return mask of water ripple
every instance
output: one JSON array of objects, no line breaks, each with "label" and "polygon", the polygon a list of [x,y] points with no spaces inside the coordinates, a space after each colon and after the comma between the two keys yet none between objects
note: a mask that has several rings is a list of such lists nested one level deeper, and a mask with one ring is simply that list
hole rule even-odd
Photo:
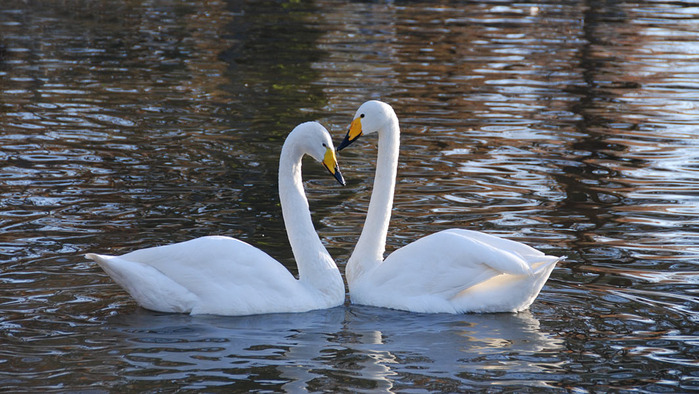
[{"label": "water ripple", "polygon": [[[0,353],[6,361],[0,380],[6,390],[193,390],[338,391],[690,391],[697,388],[697,221],[699,64],[697,7],[689,2],[603,3],[588,2],[498,3],[263,3],[185,2],[135,4],[109,0],[77,6],[68,14],[62,4],[5,3],[0,11],[0,87],[4,100],[0,109],[0,331],[5,341]],[[172,316],[143,311],[97,267],[81,258],[86,251],[119,253],[211,234],[233,235],[259,246],[295,271],[276,195],[278,153],[285,134],[299,122],[319,118],[339,141],[359,104],[372,97],[390,102],[400,116],[402,131],[399,175],[388,243],[389,252],[426,234],[452,227],[475,229],[524,242],[552,254],[569,256],[553,273],[530,312],[516,315],[432,316],[349,306],[318,313],[235,318]],[[310,161],[303,168],[317,231],[343,269],[363,224],[375,168],[376,138],[367,135],[339,156],[348,185],[341,189]]]}]

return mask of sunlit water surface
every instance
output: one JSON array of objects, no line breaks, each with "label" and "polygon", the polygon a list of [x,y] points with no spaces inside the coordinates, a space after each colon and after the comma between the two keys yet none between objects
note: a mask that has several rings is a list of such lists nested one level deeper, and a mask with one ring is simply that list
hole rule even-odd
[{"label": "sunlit water surface", "polygon": [[[345,2],[135,1],[29,2],[10,0],[0,3],[0,285],[0,386],[7,390],[143,390],[208,389],[314,391],[605,391],[609,390],[686,391],[699,389],[699,230],[699,8],[690,1],[510,3],[428,2],[351,4]],[[357,106],[369,98],[391,102],[400,117],[402,130],[399,177],[388,245],[389,252],[425,234],[452,227],[469,228],[521,241],[554,255],[566,255],[529,311],[517,315],[425,315],[348,305],[304,314],[228,317],[157,314],[139,308],[108,276],[81,256],[87,252],[120,253],[216,233],[235,236],[262,248],[295,271],[276,195],[277,158],[285,135],[300,121],[321,120],[339,143]],[[344,189],[311,161],[305,161],[306,186],[320,235],[342,270],[362,227],[373,178],[376,138],[368,135],[339,156],[348,184]]]}]

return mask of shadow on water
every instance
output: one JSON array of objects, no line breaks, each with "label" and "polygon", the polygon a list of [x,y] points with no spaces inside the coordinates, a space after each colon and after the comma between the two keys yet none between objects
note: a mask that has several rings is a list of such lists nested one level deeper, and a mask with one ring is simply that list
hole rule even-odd
[{"label": "shadow on water", "polygon": [[[569,145],[567,160],[560,164],[562,170],[553,176],[567,195],[558,208],[558,223],[575,231],[577,240],[573,244],[573,251],[583,259],[591,258],[594,254],[600,255],[598,261],[613,259],[616,264],[631,261],[630,255],[622,256],[618,248],[597,249],[595,254],[585,249],[595,242],[591,237],[597,230],[611,225],[624,226],[614,218],[613,207],[623,202],[623,195],[615,191],[629,186],[615,181],[615,173],[605,163],[623,159],[624,145],[611,143],[609,136],[613,134],[612,125],[616,121],[607,112],[610,106],[615,106],[615,111],[624,112],[623,104],[615,93],[615,88],[625,88],[617,83],[603,83],[608,75],[617,75],[623,73],[621,60],[604,47],[614,45],[608,41],[614,26],[624,26],[628,20],[624,12],[613,2],[603,3],[585,2],[581,32],[584,42],[577,54],[582,83],[570,86],[565,89],[579,98],[577,102],[572,102],[570,112],[577,115],[580,120],[575,123],[575,130],[579,137]],[[581,225],[581,218],[577,215],[583,215],[585,224]],[[627,87],[639,87],[630,83]],[[643,165],[637,161],[631,164]]]},{"label": "shadow on water", "polygon": [[[236,135],[247,155],[256,155],[255,166],[242,173],[243,186],[237,201],[255,217],[236,217],[231,220],[254,223],[257,229],[248,235],[252,237],[256,235],[255,243],[257,247],[273,249],[273,255],[295,272],[295,266],[284,228],[278,225],[281,221],[281,211],[276,189],[269,186],[277,184],[277,170],[276,165],[284,138],[299,123],[310,120],[315,120],[325,103],[324,93],[321,88],[311,83],[318,78],[318,73],[311,65],[325,55],[325,51],[318,49],[317,42],[322,33],[319,28],[308,23],[312,15],[319,11],[313,4],[231,1],[226,4],[226,9],[234,15],[244,15],[244,19],[235,17],[226,26],[225,37],[232,42],[231,47],[219,53],[219,60],[226,63],[225,80],[221,87],[227,92],[227,105],[237,109],[239,116],[232,120],[236,129],[228,132]],[[321,167],[307,160],[304,167],[305,178],[328,179]],[[322,202],[314,207],[322,212]]]}]

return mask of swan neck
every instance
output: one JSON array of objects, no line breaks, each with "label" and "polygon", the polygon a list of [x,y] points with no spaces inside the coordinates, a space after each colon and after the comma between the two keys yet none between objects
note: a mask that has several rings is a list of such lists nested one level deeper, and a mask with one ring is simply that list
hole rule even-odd
[{"label": "swan neck", "polygon": [[280,157],[279,180],[279,191],[282,213],[288,237],[299,272],[299,280],[323,292],[332,293],[341,288],[344,296],[344,285],[340,274],[333,260],[322,243],[314,228],[308,203],[303,186],[301,167],[303,152],[294,146],[289,147],[285,143]]},{"label": "swan neck", "polygon": [[374,183],[364,227],[353,253],[348,262],[346,275],[349,283],[365,272],[382,262],[391,215],[397,171],[400,141],[400,131],[397,117],[393,114],[387,121],[386,125],[378,131],[378,150]]}]

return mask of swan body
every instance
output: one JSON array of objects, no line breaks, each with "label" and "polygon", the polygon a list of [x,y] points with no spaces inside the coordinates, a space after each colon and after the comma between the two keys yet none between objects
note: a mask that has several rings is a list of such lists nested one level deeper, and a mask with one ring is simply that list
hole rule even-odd
[{"label": "swan body", "polygon": [[560,258],[547,255],[524,244],[475,231],[460,229],[450,229],[426,236],[395,251],[384,260],[385,243],[390,219],[398,162],[400,132],[397,116],[388,104],[378,101],[369,101],[360,106],[345,138],[337,150],[343,149],[364,134],[378,133],[378,152],[376,173],[373,190],[364,227],[356,246],[346,266],[346,276],[352,303],[428,313],[503,312],[515,312],[527,309],[537,296]]},{"label": "swan body", "polygon": [[301,174],[301,160],[305,153],[320,161],[344,186],[344,180],[338,168],[333,146],[329,133],[317,122],[307,122],[296,127],[288,136],[282,148],[279,169],[279,192],[286,229],[299,270],[299,279],[295,278],[285,267],[263,251],[245,242],[226,236],[207,236],[180,243],[138,250],[119,256],[109,256],[90,253],[85,256],[93,260],[137,301],[142,307],[156,311],[197,314],[246,315],[266,313],[299,312],[338,306],[344,302],[345,294],[344,284],[339,270],[323,245],[314,229],[308,204],[303,188]]}]

